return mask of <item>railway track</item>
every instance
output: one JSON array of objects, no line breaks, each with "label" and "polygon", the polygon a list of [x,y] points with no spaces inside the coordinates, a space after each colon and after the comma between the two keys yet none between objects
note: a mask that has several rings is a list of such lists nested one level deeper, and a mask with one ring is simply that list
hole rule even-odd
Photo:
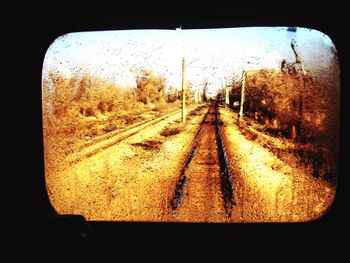
[{"label": "railway track", "polygon": [[[140,132],[151,125],[154,125],[175,115],[181,113],[180,109],[164,115],[148,120],[142,121],[122,129],[106,133],[96,137],[92,140],[78,146],[73,154],[68,155],[66,160],[72,165],[79,163],[82,159],[88,158],[125,140],[130,137]],[[191,112],[201,106],[196,105],[188,108]]]},{"label": "railway track", "polygon": [[[224,213],[227,218],[231,218],[232,210],[234,206],[234,187],[231,174],[228,168],[228,162],[224,143],[222,138],[220,126],[221,126],[219,109],[216,102],[210,106],[203,119],[193,139],[187,148],[186,154],[182,165],[180,169],[173,196],[170,202],[170,206],[174,212],[177,212],[180,220],[189,221],[200,221],[205,220],[212,221],[219,221],[223,219],[218,215]],[[186,210],[182,213],[181,214],[181,210]]]}]

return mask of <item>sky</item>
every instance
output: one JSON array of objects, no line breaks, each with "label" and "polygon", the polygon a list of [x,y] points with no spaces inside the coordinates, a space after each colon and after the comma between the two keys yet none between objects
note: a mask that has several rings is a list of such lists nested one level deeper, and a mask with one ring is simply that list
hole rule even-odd
[{"label": "sky", "polygon": [[261,68],[279,68],[281,62],[284,58],[289,62],[295,62],[295,57],[290,45],[292,40],[296,40],[298,53],[301,57],[305,69],[315,72],[319,69],[323,70],[330,66],[331,57],[330,48],[335,46],[328,36],[316,30],[298,27],[296,32],[287,31],[287,27],[248,27],[244,28],[169,30],[124,30],[68,33],[57,38],[48,48],[43,63],[43,81],[47,78],[48,72],[53,71],[68,77],[74,75],[81,76],[85,73],[102,78],[118,85],[132,87],[136,86],[135,78],[138,70],[142,68],[151,70],[166,77],[168,86],[181,87],[182,58],[185,58],[186,70],[186,80],[191,82],[194,89],[200,88],[206,80],[209,84],[209,92],[214,93],[232,80],[240,78],[243,70],[249,70]]}]

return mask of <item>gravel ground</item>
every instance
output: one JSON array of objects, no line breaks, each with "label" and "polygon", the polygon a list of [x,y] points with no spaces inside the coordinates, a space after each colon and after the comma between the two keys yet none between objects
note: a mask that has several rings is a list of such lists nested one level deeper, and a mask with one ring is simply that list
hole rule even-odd
[{"label": "gravel ground", "polygon": [[[220,178],[219,166],[216,160],[215,130],[212,121],[205,124],[200,136],[200,147],[185,173],[189,180],[185,186],[181,206],[174,211],[170,205],[182,165],[190,148],[193,139],[208,108],[207,104],[189,112],[186,124],[181,123],[181,113],[174,114],[158,123],[147,126],[141,131],[120,142],[81,160],[76,163],[69,162],[71,156],[60,163],[50,162],[58,167],[46,166],[46,182],[48,195],[53,206],[61,214],[82,214],[87,220],[98,221],[118,221],[167,222],[171,221],[190,222],[288,222],[313,220],[321,216],[331,206],[336,189],[323,180],[312,177],[309,170],[293,164],[294,160],[282,161],[256,141],[247,140],[237,126],[236,114],[227,108],[220,107],[220,114],[223,124],[221,130],[229,162],[229,168],[233,177],[235,205],[229,219],[225,214],[222,207],[222,195],[219,184]],[[102,144],[97,144],[89,147],[98,149]],[[46,153],[52,159],[55,153]]]},{"label": "gravel ground", "polygon": [[[205,107],[199,107],[197,111],[189,112],[188,120],[185,125],[180,122],[181,114],[176,114],[154,125],[148,126],[140,132],[121,142],[75,164],[63,163],[60,171],[54,170],[46,170],[46,182],[50,200],[57,212],[61,214],[83,214],[87,220],[106,221],[112,220],[123,221],[156,221],[169,220],[170,203],[175,187],[179,166],[183,160],[183,154],[186,150],[199,126],[206,109]],[[170,130],[176,130],[175,134],[165,132]]]},{"label": "gravel ground", "polygon": [[335,195],[335,187],[330,185],[322,179],[317,179],[311,176],[311,171],[297,164],[293,164],[294,158],[287,162],[282,161],[265,148],[254,141],[247,140],[241,133],[237,125],[237,114],[226,108],[220,108],[221,118],[224,123],[223,132],[231,169],[233,176],[235,188],[235,199],[237,204],[232,213],[232,217],[233,221],[244,222],[281,222],[308,221],[316,219],[323,215],[332,203]]}]

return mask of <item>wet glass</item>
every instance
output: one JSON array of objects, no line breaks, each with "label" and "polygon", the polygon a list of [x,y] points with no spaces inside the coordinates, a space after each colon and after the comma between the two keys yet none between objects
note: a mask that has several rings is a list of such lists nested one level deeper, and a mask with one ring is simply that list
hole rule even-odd
[{"label": "wet glass", "polygon": [[328,36],[316,30],[297,27],[249,27],[244,28],[173,30],[131,30],[70,33],[59,37],[49,46],[43,62],[42,81],[42,108],[46,188],[51,204],[59,214],[79,214],[92,221],[171,222],[304,222],[320,218],[331,206],[336,192],[339,163],[339,112],[340,72],[336,48]]}]

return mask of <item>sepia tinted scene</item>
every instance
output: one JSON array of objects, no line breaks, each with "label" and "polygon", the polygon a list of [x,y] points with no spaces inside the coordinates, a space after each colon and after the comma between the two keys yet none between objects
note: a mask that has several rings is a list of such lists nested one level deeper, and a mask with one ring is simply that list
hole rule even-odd
[{"label": "sepia tinted scene", "polygon": [[328,36],[314,29],[295,27],[248,27],[244,28],[102,31],[69,33],[58,37],[48,48],[43,62],[42,79],[42,108],[46,191],[53,208],[60,214],[80,214],[90,221],[234,223],[267,222],[302,222],[315,220],[323,216],[332,205],[336,193],[338,170],[340,72],[336,47]]}]

